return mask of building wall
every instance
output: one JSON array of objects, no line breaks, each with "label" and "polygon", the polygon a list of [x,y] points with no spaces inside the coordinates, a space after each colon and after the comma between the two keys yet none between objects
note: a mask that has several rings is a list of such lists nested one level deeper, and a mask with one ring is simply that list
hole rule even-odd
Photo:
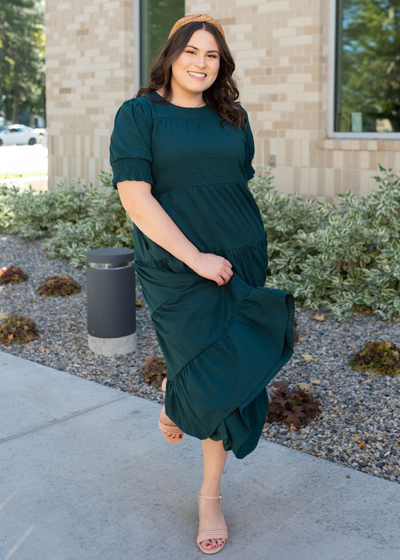
[{"label": "building wall", "polygon": [[[236,63],[236,73],[242,101],[249,114],[255,140],[256,152],[253,164],[257,175],[267,166],[270,155],[276,155],[276,166],[272,171],[276,188],[281,193],[296,191],[306,198],[310,196],[322,201],[337,202],[335,196],[350,189],[359,197],[367,195],[378,186],[371,176],[378,174],[377,164],[400,171],[400,140],[329,139],[328,131],[329,0],[216,0],[205,2],[186,0],[186,13],[209,13],[220,21],[225,31],[228,44]],[[46,50],[48,142],[49,150],[49,189],[61,181],[69,185],[74,178],[100,187],[99,175],[102,170],[109,171],[108,150],[114,115],[123,101],[134,96],[139,86],[135,83],[134,0],[71,0],[67,2],[46,0],[47,45]]]},{"label": "building wall", "polygon": [[91,183],[97,187],[101,186],[99,175],[101,171],[110,171],[108,149],[114,114],[121,103],[136,93],[134,79],[134,0],[117,0],[108,2],[104,0],[46,0],[46,90],[49,163],[49,188],[53,188],[60,182],[70,185],[72,180],[80,178],[83,184]]},{"label": "building wall", "polygon": [[276,156],[276,166],[272,171],[275,186],[280,193],[297,191],[305,198],[309,196],[322,201],[337,203],[336,195],[351,190],[359,197],[367,195],[378,186],[372,177],[378,174],[377,163],[400,172],[400,140],[328,139],[328,92],[329,32],[330,0],[217,0],[206,2],[186,0],[186,13],[208,13],[219,20],[224,29],[228,45],[236,62],[235,74],[239,79],[239,87],[243,104],[247,110],[255,139],[256,153],[253,164],[258,175],[262,166],[269,166],[269,154]]}]

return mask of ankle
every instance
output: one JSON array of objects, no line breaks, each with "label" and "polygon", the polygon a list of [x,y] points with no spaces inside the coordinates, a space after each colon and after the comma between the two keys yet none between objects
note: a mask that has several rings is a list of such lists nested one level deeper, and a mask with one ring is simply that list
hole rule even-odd
[{"label": "ankle", "polygon": [[199,494],[205,496],[219,496],[220,492],[220,485],[215,485],[203,484],[199,490]]}]

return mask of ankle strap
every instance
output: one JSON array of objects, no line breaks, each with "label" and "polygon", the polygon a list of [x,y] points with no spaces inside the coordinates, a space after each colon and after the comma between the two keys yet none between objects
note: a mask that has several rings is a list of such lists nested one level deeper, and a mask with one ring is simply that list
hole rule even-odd
[{"label": "ankle strap", "polygon": [[215,499],[222,498],[222,494],[220,494],[217,496],[206,496],[199,494],[198,493],[198,497],[201,498],[213,498]]}]

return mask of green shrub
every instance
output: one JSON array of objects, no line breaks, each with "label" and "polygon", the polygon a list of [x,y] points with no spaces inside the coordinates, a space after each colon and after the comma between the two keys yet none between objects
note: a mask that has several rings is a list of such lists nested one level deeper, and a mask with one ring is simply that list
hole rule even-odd
[{"label": "green shrub", "polygon": [[15,186],[9,187],[2,185],[0,189],[0,227],[2,232],[9,233],[15,233],[25,238],[34,239],[46,237],[52,230],[57,223],[71,222],[75,224],[80,222],[87,214],[91,198],[91,188],[82,190],[75,187],[75,183],[70,187],[65,187],[62,183],[55,189],[35,192],[30,185],[29,190],[21,191]]},{"label": "green shrub", "polygon": [[314,310],[329,309],[337,320],[348,320],[356,311],[369,310],[386,320],[400,317],[400,178],[379,165],[379,169],[386,174],[386,178],[374,177],[379,187],[369,195],[360,200],[350,191],[346,194],[337,195],[340,200],[339,207],[318,201],[318,208],[311,206],[315,199],[308,199],[304,203],[298,194],[278,194],[265,180],[256,178],[250,187],[261,212],[268,239],[269,273],[265,286],[287,290],[294,295],[297,305]]},{"label": "green shrub", "polygon": [[[75,267],[86,269],[86,250],[103,247],[133,247],[133,223],[120,201],[118,193],[112,189],[105,192],[91,186],[82,186],[78,180],[68,187],[61,183],[54,189],[36,192],[31,189],[20,192],[17,187],[0,186],[0,231],[7,233],[14,233],[30,239],[44,238],[43,245],[49,258],[67,258]],[[102,172],[100,176],[104,187],[111,187],[111,174]]]},{"label": "green shrub", "polygon": [[[318,201],[316,206],[313,197],[304,201],[298,193],[280,194],[272,186],[272,177],[254,177],[250,183],[250,189],[260,209],[268,240],[269,268],[267,272],[266,286],[285,290],[293,294],[297,305],[311,310],[330,309],[336,320],[345,321],[360,310],[373,313],[388,321],[400,317],[400,178],[378,164],[379,170],[385,174],[383,178],[375,176],[379,188],[360,200],[351,192],[337,195],[340,201],[338,206]],[[29,238],[45,238],[43,245],[49,258],[66,258],[76,267],[86,269],[86,250],[101,247],[133,247],[133,223],[122,205],[117,191],[111,189],[111,173],[101,172],[100,179],[107,192],[88,186],[81,186],[79,180],[67,188],[61,183],[54,189],[36,193],[32,190],[21,192],[16,188],[0,187],[0,231],[17,234]]]}]

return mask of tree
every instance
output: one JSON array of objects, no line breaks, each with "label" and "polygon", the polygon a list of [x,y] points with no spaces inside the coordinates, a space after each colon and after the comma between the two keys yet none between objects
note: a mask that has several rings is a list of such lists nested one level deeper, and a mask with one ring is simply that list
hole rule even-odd
[{"label": "tree", "polygon": [[18,115],[28,108],[34,113],[45,116],[45,59],[44,0],[0,0],[0,111],[4,112],[6,119],[17,123]]},{"label": "tree", "polygon": [[375,131],[377,119],[387,119],[390,123],[393,132],[400,132],[400,0],[343,0],[341,18],[341,41],[339,45],[340,71],[340,84],[338,94],[338,111],[341,115],[341,130],[350,130],[350,118],[352,112],[361,112],[363,116],[363,131]]}]

